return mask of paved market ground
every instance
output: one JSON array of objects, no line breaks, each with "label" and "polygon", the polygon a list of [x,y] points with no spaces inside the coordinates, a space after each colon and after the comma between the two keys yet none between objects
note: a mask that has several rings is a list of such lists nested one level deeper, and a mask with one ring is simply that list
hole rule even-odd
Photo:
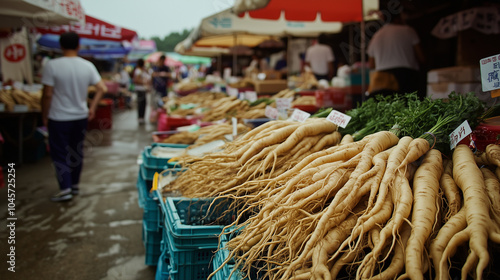
[{"label": "paved market ground", "polygon": [[50,196],[57,191],[57,185],[50,157],[46,156],[35,163],[28,163],[16,167],[15,230],[11,231],[15,236],[15,272],[9,272],[7,260],[11,245],[7,244],[10,232],[7,219],[7,188],[0,189],[0,245],[1,264],[0,279],[64,279],[73,280],[103,279],[154,279],[156,268],[145,265],[145,251],[142,241],[142,217],[143,211],[138,205],[136,183],[138,171],[137,158],[143,148],[151,143],[151,132],[156,128],[149,124],[138,126],[135,109],[113,113],[113,128],[106,133],[91,131],[88,135],[86,153],[80,189],[81,194],[68,203],[54,203],[49,200]]}]

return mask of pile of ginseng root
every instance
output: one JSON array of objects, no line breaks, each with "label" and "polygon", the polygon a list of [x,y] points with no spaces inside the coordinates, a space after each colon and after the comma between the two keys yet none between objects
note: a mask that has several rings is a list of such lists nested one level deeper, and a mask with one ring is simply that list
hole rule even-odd
[{"label": "pile of ginseng root", "polygon": [[[355,142],[350,135],[339,136],[335,126],[322,119],[311,119],[301,124],[284,121],[270,122],[249,132],[226,147],[223,152],[211,154],[186,164],[187,169],[170,185],[163,188],[179,190],[185,197],[213,197],[217,199],[230,198],[238,202],[239,215],[234,223],[225,227],[233,236],[227,244],[230,254],[226,262],[236,262],[234,272],[250,279],[448,279],[458,276],[464,279],[488,279],[496,276],[492,263],[495,247],[500,241],[500,184],[499,180],[500,150],[499,145],[489,145],[483,155],[475,155],[467,145],[457,145],[451,157],[446,157],[439,151],[430,147],[429,142],[423,138],[399,137],[388,131],[377,132]],[[223,267],[214,268],[214,273]]]}]

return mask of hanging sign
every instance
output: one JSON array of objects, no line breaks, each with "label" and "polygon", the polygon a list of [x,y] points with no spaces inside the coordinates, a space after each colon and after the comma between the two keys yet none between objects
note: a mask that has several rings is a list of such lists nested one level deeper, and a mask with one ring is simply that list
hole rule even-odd
[{"label": "hanging sign", "polygon": [[500,88],[500,81],[499,77],[500,67],[500,54],[492,56],[480,60],[480,68],[481,74],[482,88],[483,92],[495,90]]}]

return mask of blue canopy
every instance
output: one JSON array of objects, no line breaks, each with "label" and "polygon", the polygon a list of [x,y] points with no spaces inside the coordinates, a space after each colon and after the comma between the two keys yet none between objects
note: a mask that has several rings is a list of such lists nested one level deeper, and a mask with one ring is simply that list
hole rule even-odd
[{"label": "blue canopy", "polygon": [[[100,40],[84,38],[80,38],[80,47],[79,54],[80,56],[93,57],[97,59],[119,58],[127,55],[132,48],[133,47],[125,47],[121,42]],[[37,41],[38,45],[43,48],[53,50],[55,51],[60,50],[59,39],[59,35],[51,34],[45,34],[40,37]]]}]

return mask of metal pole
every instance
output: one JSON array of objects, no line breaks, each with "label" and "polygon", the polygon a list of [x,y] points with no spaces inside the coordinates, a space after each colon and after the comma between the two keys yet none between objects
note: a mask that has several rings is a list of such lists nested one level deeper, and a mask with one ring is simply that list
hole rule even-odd
[{"label": "metal pole", "polygon": [[291,77],[292,73],[292,65],[291,48],[291,35],[288,35],[287,38],[287,44],[286,48],[287,52],[286,52],[287,70],[287,78]]},{"label": "metal pole", "polygon": [[233,36],[233,65],[232,76],[236,76],[237,64],[237,57],[236,50],[237,40],[237,36],[235,33]]},{"label": "metal pole", "polygon": [[219,74],[222,78],[223,74],[222,67],[222,53],[219,53],[218,56],[217,63],[217,67]]},{"label": "metal pole", "polygon": [[366,83],[365,75],[366,71],[365,66],[366,61],[365,56],[366,51],[365,48],[365,28],[364,13],[364,9],[363,0],[359,0],[361,1],[361,9],[362,17],[360,26],[361,36],[361,76],[362,74],[361,81],[361,87],[362,101],[364,101],[366,97],[365,95]]},{"label": "metal pole", "polygon": [[353,28],[354,30],[354,25],[351,23],[349,26],[349,54],[348,63],[349,65],[353,65],[354,63],[354,37],[354,33]]}]

